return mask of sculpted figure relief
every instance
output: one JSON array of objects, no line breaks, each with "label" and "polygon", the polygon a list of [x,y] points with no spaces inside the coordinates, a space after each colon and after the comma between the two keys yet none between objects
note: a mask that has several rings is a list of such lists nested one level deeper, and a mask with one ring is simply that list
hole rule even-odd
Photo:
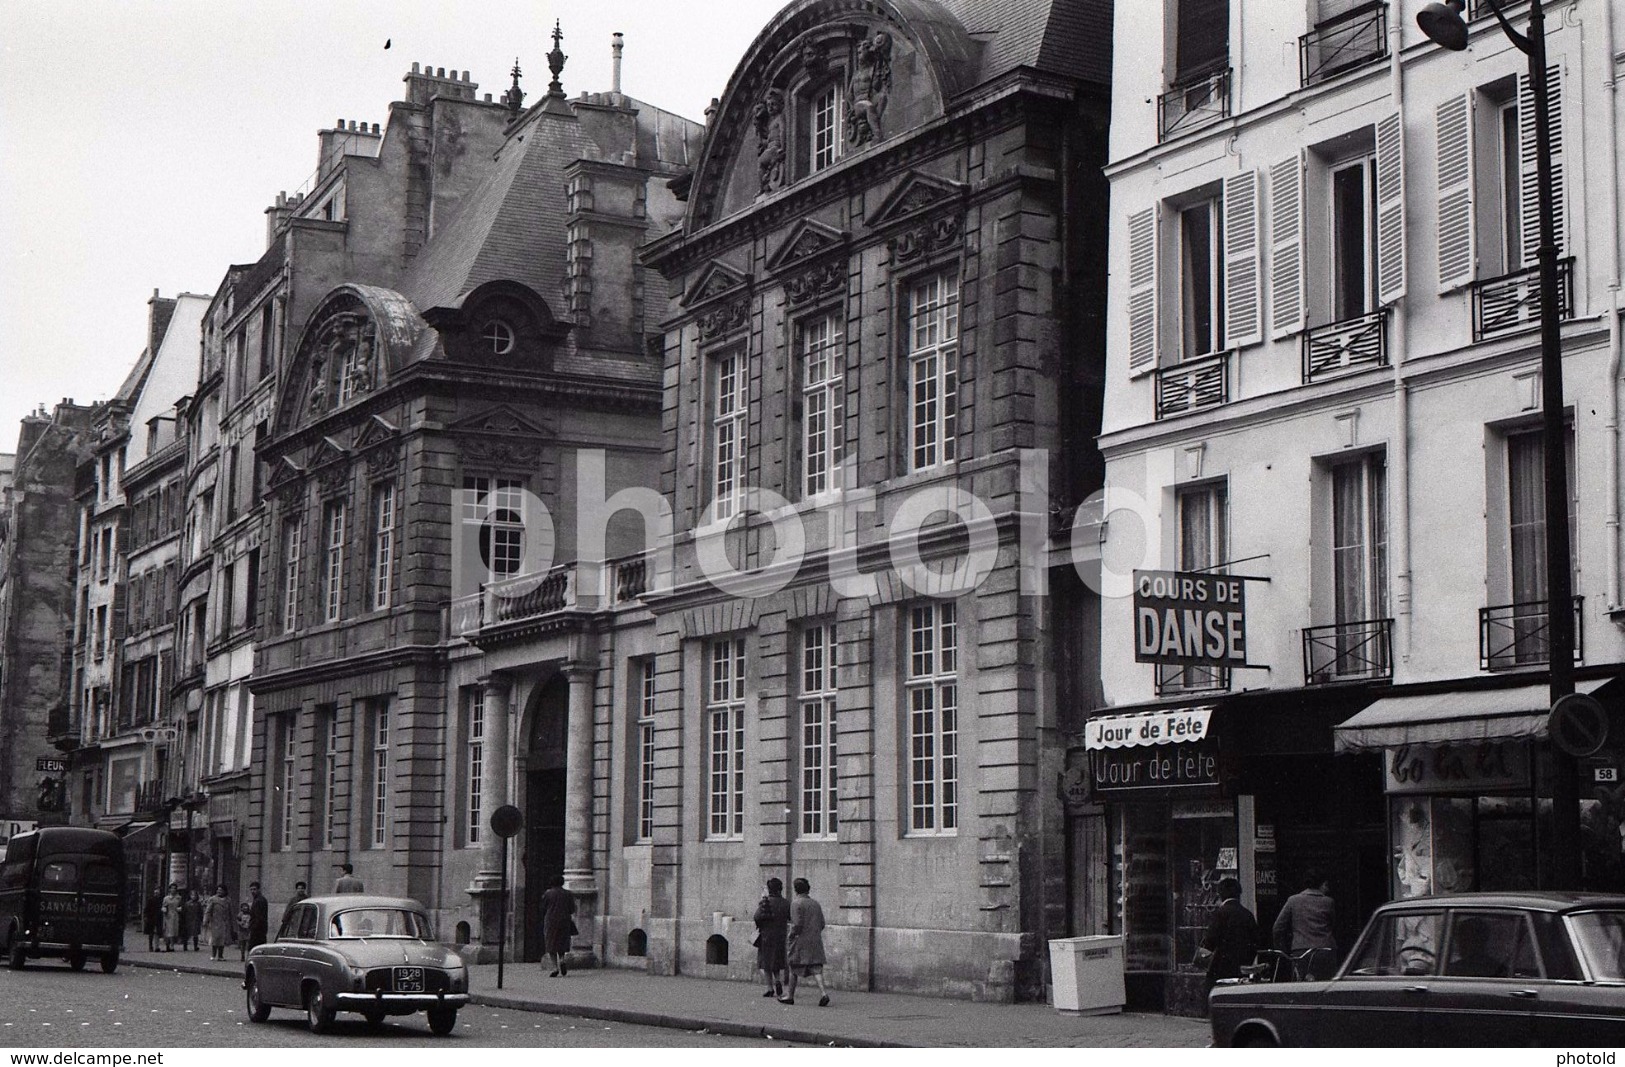
[{"label": "sculpted figure relief", "polygon": [[855,64],[848,84],[846,125],[848,138],[853,145],[861,145],[880,140],[883,136],[882,121],[888,99],[891,80],[891,62],[892,38],[884,32],[877,32],[859,44]]},{"label": "sculpted figure relief", "polygon": [[784,95],[781,89],[773,88],[755,106],[753,113],[758,143],[758,163],[761,192],[768,194],[784,186],[786,147],[784,112]]}]

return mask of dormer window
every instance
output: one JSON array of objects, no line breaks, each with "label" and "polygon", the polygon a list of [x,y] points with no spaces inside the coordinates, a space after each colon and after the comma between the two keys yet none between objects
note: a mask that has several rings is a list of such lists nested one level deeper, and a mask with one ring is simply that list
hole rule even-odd
[{"label": "dormer window", "polygon": [[515,336],[513,328],[505,321],[498,319],[493,319],[486,324],[480,332],[480,336],[484,344],[495,355],[501,356],[510,354],[514,350]]},{"label": "dormer window", "polygon": [[832,83],[811,95],[808,114],[808,129],[811,166],[811,172],[818,172],[834,164],[840,158],[842,145],[840,88],[838,83]]}]

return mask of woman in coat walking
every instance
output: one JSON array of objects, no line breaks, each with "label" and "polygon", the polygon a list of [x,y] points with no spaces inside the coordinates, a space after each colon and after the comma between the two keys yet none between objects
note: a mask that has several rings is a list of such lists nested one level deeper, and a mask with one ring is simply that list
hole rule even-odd
[{"label": "woman in coat walking", "polygon": [[792,1004],[799,978],[812,978],[816,980],[820,994],[819,1007],[829,1006],[830,999],[825,988],[822,972],[826,959],[822,936],[825,923],[820,903],[810,896],[810,883],[804,878],[796,878],[793,882],[795,898],[790,907],[790,920],[787,957],[789,976],[787,995],[779,999],[781,1003]]},{"label": "woman in coat walking", "polygon": [[573,894],[563,888],[564,882],[562,876],[554,876],[549,883],[549,887],[542,897],[544,951],[553,958],[554,969],[549,977],[560,977],[567,976],[566,956],[570,949],[571,938],[577,930],[572,916],[577,908]]},{"label": "woman in coat walking", "polygon": [[233,941],[234,920],[226,886],[222,884],[217,886],[215,893],[204,904],[202,919],[205,940],[211,951],[211,959],[224,961],[224,949]]},{"label": "woman in coat walking", "polygon": [[183,937],[183,898],[176,883],[171,883],[163,903],[163,934],[166,951],[173,951],[175,942]]},{"label": "woman in coat walking", "polygon": [[790,905],[782,895],[783,883],[778,877],[770,877],[766,883],[766,894],[761,900],[753,918],[758,932],[756,940],[758,968],[764,972],[768,989],[763,993],[763,997],[783,997],[784,973],[787,969],[787,939],[790,917]]}]

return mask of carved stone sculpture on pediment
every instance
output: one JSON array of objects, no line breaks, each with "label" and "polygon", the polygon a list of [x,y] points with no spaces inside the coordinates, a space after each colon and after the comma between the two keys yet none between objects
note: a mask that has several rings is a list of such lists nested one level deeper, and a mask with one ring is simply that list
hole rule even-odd
[{"label": "carved stone sculpture on pediment", "polygon": [[320,470],[317,475],[318,486],[322,495],[327,496],[335,495],[344,491],[350,486],[350,464],[343,462],[336,462]]},{"label": "carved stone sculpture on pediment", "polygon": [[707,310],[699,316],[698,323],[701,339],[708,340],[742,329],[749,323],[749,302],[745,297],[720,304]]},{"label": "carved stone sculpture on pediment", "polygon": [[381,441],[370,448],[365,454],[365,458],[370,476],[375,478],[383,472],[400,468],[400,449],[398,441]]},{"label": "carved stone sculpture on pediment", "polygon": [[851,76],[848,82],[846,114],[846,134],[851,145],[860,146],[880,141],[884,136],[882,122],[888,99],[891,77],[892,38],[883,31],[878,31],[860,42]]},{"label": "carved stone sculpture on pediment", "polygon": [[461,445],[465,457],[477,464],[506,469],[532,469],[538,465],[542,455],[543,445],[539,441],[507,438],[470,436],[462,440]]},{"label": "carved stone sculpture on pediment", "polygon": [[890,238],[887,244],[892,264],[902,264],[947,248],[959,241],[962,230],[962,220],[956,215],[943,215],[914,225]]},{"label": "carved stone sculpture on pediment", "polygon": [[841,260],[831,260],[789,278],[785,282],[786,296],[791,305],[799,305],[839,292],[846,280],[846,263]]}]

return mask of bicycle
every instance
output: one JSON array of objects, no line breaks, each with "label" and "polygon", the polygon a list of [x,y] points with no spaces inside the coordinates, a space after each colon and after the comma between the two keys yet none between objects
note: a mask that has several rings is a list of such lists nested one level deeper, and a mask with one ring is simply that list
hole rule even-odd
[{"label": "bicycle", "polygon": [[1267,983],[1311,980],[1310,962],[1320,949],[1309,948],[1293,953],[1275,949],[1258,949],[1253,963],[1241,965],[1242,981],[1248,983]]}]

